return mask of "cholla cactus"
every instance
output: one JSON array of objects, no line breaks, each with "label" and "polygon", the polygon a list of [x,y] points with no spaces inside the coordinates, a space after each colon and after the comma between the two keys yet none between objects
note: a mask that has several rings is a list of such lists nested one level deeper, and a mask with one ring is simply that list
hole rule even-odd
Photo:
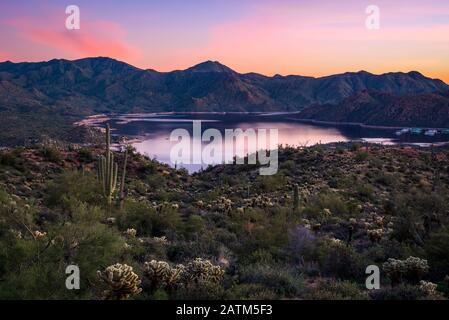
[{"label": "cholla cactus", "polygon": [[168,240],[167,240],[166,236],[161,236],[163,237],[153,237],[152,240],[154,243],[165,245],[168,244]]},{"label": "cholla cactus", "polygon": [[381,216],[374,212],[373,212],[371,213],[370,214],[370,219],[368,219],[372,221],[369,222],[371,227],[374,228],[383,228],[386,224],[386,218],[383,216]]},{"label": "cholla cactus", "polygon": [[111,225],[115,224],[116,220],[117,219],[113,217],[109,217],[106,219],[106,223],[110,225]]},{"label": "cholla cactus", "polygon": [[428,273],[429,269],[429,268],[427,260],[418,258],[419,257],[410,257],[405,260],[407,273],[406,276],[411,280],[419,281],[424,275]]},{"label": "cholla cactus", "polygon": [[375,229],[367,230],[367,233],[369,237],[372,242],[380,242],[384,233],[383,229],[381,228],[379,229]]},{"label": "cholla cactus", "polygon": [[410,257],[405,260],[399,260],[391,258],[382,265],[384,270],[390,278],[393,284],[399,283],[402,279],[406,279],[415,283],[422,279],[423,276],[428,272],[429,268],[427,260],[414,257]]},{"label": "cholla cactus", "polygon": [[144,270],[145,276],[147,276],[152,282],[153,283],[160,283],[165,282],[170,272],[171,267],[168,263],[164,261],[159,261],[153,260],[149,262],[145,262],[144,266]]},{"label": "cholla cactus", "polygon": [[301,222],[304,227],[309,230],[311,230],[312,229],[310,220],[306,219],[301,219]]},{"label": "cholla cactus", "polygon": [[221,281],[225,271],[219,266],[214,265],[209,261],[198,258],[188,263],[186,266],[181,264],[171,267],[169,263],[162,261],[153,260],[149,262],[145,262],[144,269],[144,276],[149,279],[151,284],[151,291],[153,292],[160,287],[164,287],[170,291],[182,285],[187,286],[200,283],[206,281],[217,283]]},{"label": "cholla cactus", "polygon": [[171,288],[179,284],[181,280],[182,276],[185,271],[185,266],[181,264],[177,264],[174,268],[171,268],[168,279],[167,279],[166,283],[169,288]]},{"label": "cholla cactus", "polygon": [[36,240],[38,240],[43,238],[48,234],[45,232],[41,232],[37,230],[33,232],[33,234]]},{"label": "cholla cactus", "polygon": [[403,273],[405,269],[404,261],[391,258],[390,258],[383,264],[383,268],[386,273],[391,280],[392,284],[396,284],[400,282]]},{"label": "cholla cactus", "polygon": [[165,261],[159,261],[153,260],[149,262],[145,262],[144,268],[144,272],[145,276],[149,279],[151,283],[152,291],[156,289],[161,286],[165,286],[170,290],[177,286],[181,282],[181,277],[185,269],[183,265],[178,265],[173,268]]},{"label": "cholla cactus", "polygon": [[327,208],[323,209],[323,213],[322,211],[324,217],[330,217],[332,214],[331,210]]},{"label": "cholla cactus", "polygon": [[382,227],[384,224],[384,217],[382,216],[375,216],[374,218],[374,222],[380,227]]},{"label": "cholla cactus", "polygon": [[185,269],[184,275],[186,278],[185,280],[188,282],[192,282],[197,283],[201,281],[208,281],[217,283],[221,281],[224,274],[224,270],[220,266],[216,266],[212,264],[209,260],[205,260],[200,258],[196,258],[196,259],[188,263]]},{"label": "cholla cactus", "polygon": [[232,206],[233,204],[231,200],[223,196],[222,196],[217,199],[218,200],[213,201],[213,208],[218,211],[221,212],[226,213],[230,213],[232,209]]},{"label": "cholla cactus", "polygon": [[437,284],[430,282],[426,282],[428,281],[421,280],[419,283],[419,289],[423,292],[428,296],[434,296],[437,294],[436,287],[437,289]]},{"label": "cholla cactus", "polygon": [[22,239],[22,232],[20,230],[10,229],[11,234],[13,234],[13,236],[17,239]]},{"label": "cholla cactus", "polygon": [[198,200],[196,203],[196,206],[201,209],[203,209],[205,205],[205,204],[202,200]]},{"label": "cholla cactus", "polygon": [[336,238],[330,238],[329,241],[331,245],[338,246],[343,246],[344,244],[345,243],[341,240]]},{"label": "cholla cactus", "polygon": [[65,238],[61,236],[57,236],[49,242],[51,243],[49,244],[53,245],[57,245],[64,246],[65,239],[63,239]]},{"label": "cholla cactus", "polygon": [[170,210],[168,209],[177,210],[179,209],[179,204],[174,203],[172,204],[166,201],[162,202],[163,203],[158,204],[155,202],[152,203],[153,208],[157,211],[156,212],[160,213],[164,210]]},{"label": "cholla cactus", "polygon": [[142,290],[139,286],[141,283],[137,274],[134,273],[132,267],[125,264],[118,263],[108,267],[102,271],[97,271],[99,278],[105,282],[110,288],[104,292],[105,299],[113,299],[122,300],[127,299],[131,295],[140,293]]},{"label": "cholla cactus", "polygon": [[370,214],[369,220],[361,219],[362,224],[365,228],[369,237],[372,242],[378,242],[385,236],[389,235],[393,233],[393,227],[394,225],[392,221],[388,221],[388,218],[381,216],[374,212]]},{"label": "cholla cactus", "polygon": [[253,198],[245,199],[245,206],[248,207],[258,207],[262,208],[267,207],[273,207],[274,205],[272,199],[264,195],[259,195]]},{"label": "cholla cactus", "polygon": [[219,283],[223,278],[225,271],[219,266],[213,266],[209,273],[208,281]]},{"label": "cholla cactus", "polygon": [[135,238],[137,234],[137,233],[136,229],[132,228],[128,228],[125,232],[125,234],[129,237]]}]

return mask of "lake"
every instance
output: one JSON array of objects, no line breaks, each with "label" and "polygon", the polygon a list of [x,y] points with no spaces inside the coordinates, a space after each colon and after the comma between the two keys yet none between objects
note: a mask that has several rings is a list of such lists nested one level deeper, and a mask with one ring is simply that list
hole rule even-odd
[{"label": "lake", "polygon": [[[309,123],[292,119],[291,114],[279,113],[257,114],[204,113],[188,114],[168,114],[134,114],[106,116],[100,115],[87,118],[84,122],[89,125],[96,126],[103,126],[106,121],[110,124],[113,134],[135,139],[132,143],[136,150],[171,166],[176,166],[170,159],[170,150],[179,142],[170,140],[170,133],[176,129],[184,129],[192,135],[194,121],[201,121],[201,130],[203,134],[205,130],[212,128],[217,130],[224,135],[225,129],[235,129],[239,128],[243,130],[252,129],[256,130],[263,129],[277,129],[278,135],[278,143],[283,145],[302,146],[359,140],[375,143],[390,144],[413,144],[423,146],[434,144],[446,143],[449,139],[449,134],[442,134],[432,137],[421,134],[417,135],[407,134],[399,136],[396,135],[397,128],[370,128],[354,125],[336,125]],[[208,166],[206,164],[183,164],[177,163],[177,167],[183,167],[192,173]],[[203,150],[210,142],[196,141]],[[247,152],[247,145],[245,144],[243,152]],[[225,140],[221,144],[226,145]]]}]

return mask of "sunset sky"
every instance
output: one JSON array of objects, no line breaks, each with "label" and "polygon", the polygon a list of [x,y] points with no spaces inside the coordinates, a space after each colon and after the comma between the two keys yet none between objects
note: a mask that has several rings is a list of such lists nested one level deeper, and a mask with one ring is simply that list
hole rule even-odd
[{"label": "sunset sky", "polygon": [[[417,70],[428,76],[441,79],[449,83],[449,0],[410,0],[406,1],[376,0],[323,1],[315,0],[176,0],[154,1],[150,0],[106,1],[78,0],[69,1],[51,0],[8,1],[0,0],[0,60],[23,61],[39,61],[57,58],[73,59],[91,56],[107,56],[122,60],[139,67],[167,71],[186,68],[206,60],[217,60],[239,72],[256,72],[268,75],[280,74],[284,75],[293,74],[320,76],[351,71],[364,70],[375,73]],[[71,4],[79,6],[81,13],[81,30],[67,30],[65,26],[65,7]],[[365,25],[367,6],[373,4],[380,8],[380,30],[368,30]]]}]

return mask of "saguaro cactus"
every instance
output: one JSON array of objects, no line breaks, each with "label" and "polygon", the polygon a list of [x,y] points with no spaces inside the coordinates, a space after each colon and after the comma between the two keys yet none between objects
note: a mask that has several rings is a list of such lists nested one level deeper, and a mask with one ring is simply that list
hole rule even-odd
[{"label": "saguaro cactus", "polygon": [[299,195],[299,189],[297,184],[296,183],[293,187],[293,207],[294,211],[297,211],[299,208],[299,200],[300,202]]},{"label": "saguaro cactus", "polygon": [[107,202],[109,205],[112,203],[112,199],[116,189],[117,184],[118,170],[118,165],[114,161],[114,156],[110,149],[110,129],[109,124],[106,127],[106,148],[105,155],[99,157],[98,166],[98,177],[102,185],[103,189],[103,193]]},{"label": "saguaro cactus", "polygon": [[128,148],[126,148],[125,151],[125,155],[123,167],[123,170],[121,178],[120,186],[119,203],[120,209],[123,209],[124,205],[125,195],[125,184],[126,172],[128,156]]}]

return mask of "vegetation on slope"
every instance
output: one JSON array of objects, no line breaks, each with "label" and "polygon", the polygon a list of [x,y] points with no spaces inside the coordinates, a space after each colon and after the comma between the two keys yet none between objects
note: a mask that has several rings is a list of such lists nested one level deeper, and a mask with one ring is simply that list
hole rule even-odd
[{"label": "vegetation on slope", "polygon": [[[7,149],[0,152],[0,298],[51,299],[198,299],[443,299],[448,297],[449,243],[448,191],[449,187],[449,152],[443,149],[435,150],[350,144],[340,144],[305,148],[280,148],[280,170],[275,176],[260,176],[254,165],[216,166],[191,176],[184,170],[175,170],[133,152],[129,153],[126,177],[126,198],[123,207],[105,202],[102,188],[96,176],[97,156],[104,153],[103,147],[81,148],[56,148],[52,146]],[[381,289],[369,291],[365,288],[365,268],[372,264],[381,267]],[[67,290],[65,268],[73,263],[81,269],[81,290]],[[114,155],[120,169],[123,165],[124,154],[119,152]]]}]

